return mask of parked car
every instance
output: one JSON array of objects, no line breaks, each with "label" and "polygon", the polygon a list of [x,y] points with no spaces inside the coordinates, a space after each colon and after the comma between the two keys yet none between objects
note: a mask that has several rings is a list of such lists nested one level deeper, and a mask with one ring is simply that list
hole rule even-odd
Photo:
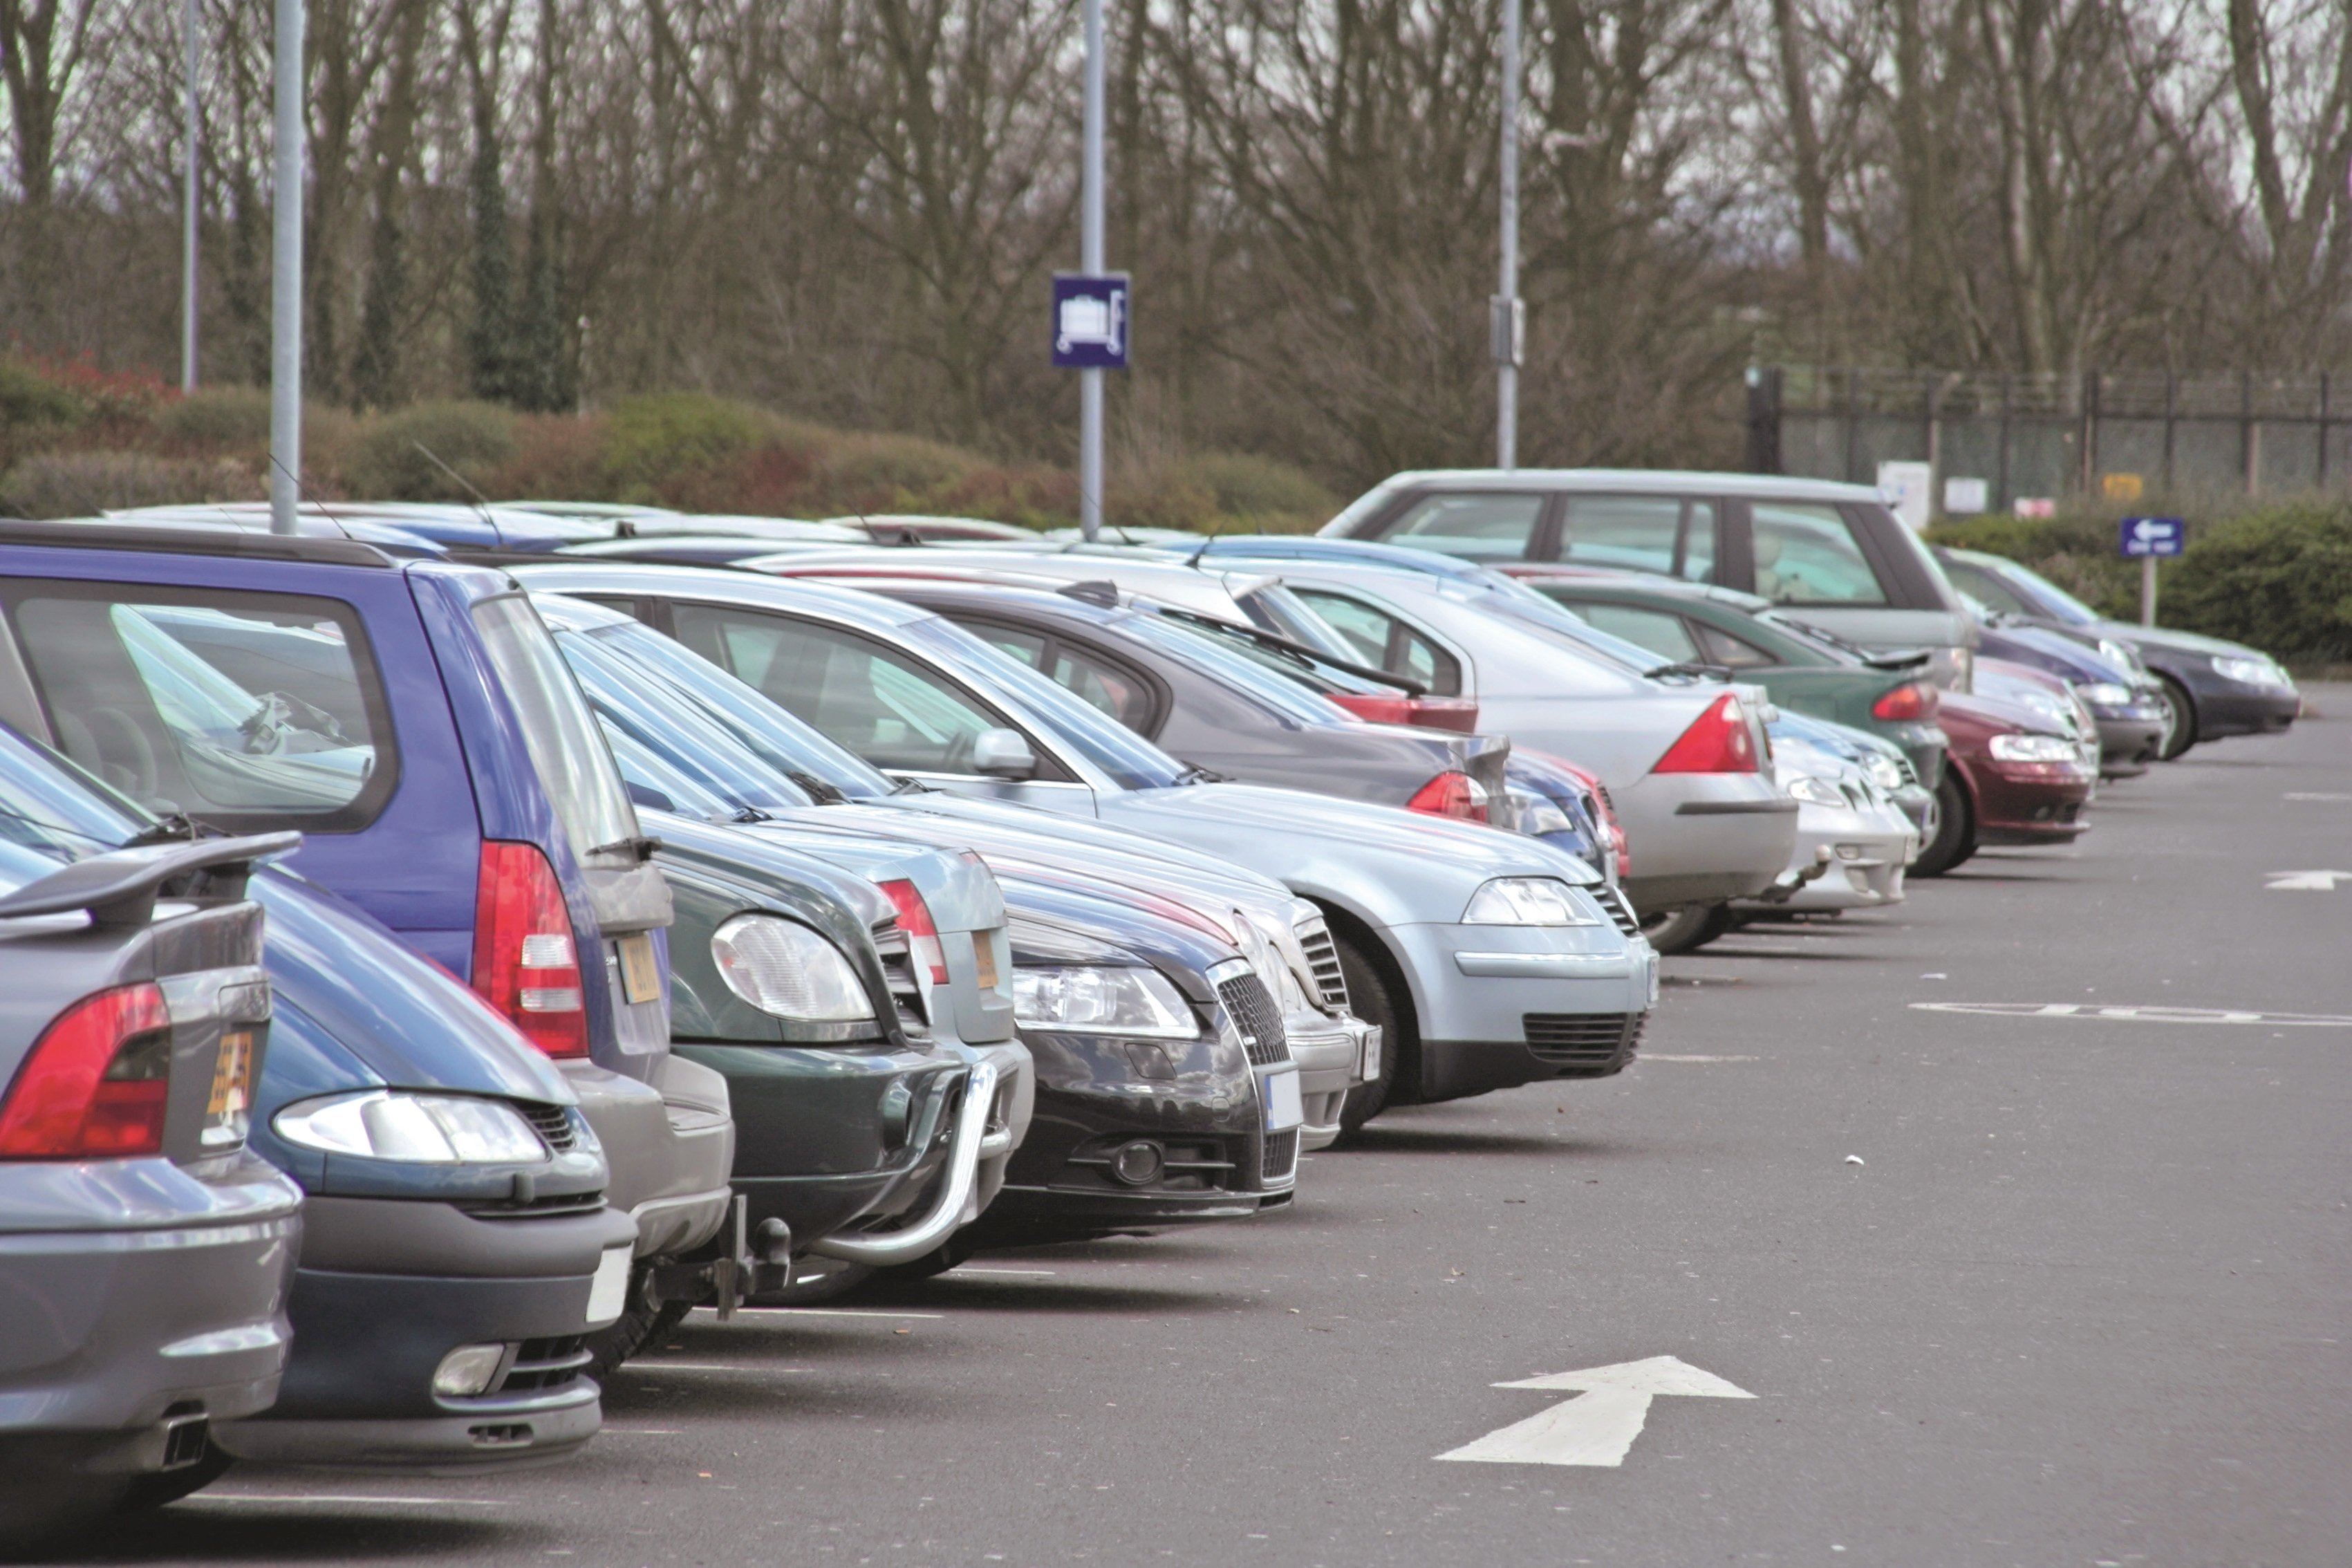
[{"label": "parked car", "polygon": [[278,1396],[291,1335],[286,1309],[302,1231],[300,1190],[248,1147],[255,1083],[268,1058],[271,1016],[259,906],[245,895],[253,865],[292,846],[292,835],[140,841],[136,830],[86,832],[75,816],[75,788],[50,776],[21,739],[0,736],[0,1542],[24,1551],[147,1493],[197,1486],[212,1425],[258,1415]]},{"label": "parked car", "polygon": [[695,565],[723,566],[777,554],[780,545],[772,539],[745,534],[657,532],[570,544],[554,552],[561,559],[612,560]]},{"label": "parked car", "polygon": [[1798,841],[1791,863],[1772,890],[1732,907],[1749,913],[1811,913],[1885,907],[1903,900],[1905,869],[1916,856],[1922,841],[1911,817],[1872,776],[1869,767],[1832,738],[1820,736],[1810,721],[1784,718],[1773,725],[1775,774],[1781,786],[1800,803]]},{"label": "parked car", "polygon": [[1634,865],[1622,883],[1654,947],[1677,952],[1703,927],[1709,907],[1764,891],[1787,865],[1794,841],[1797,805],[1775,787],[1767,770],[1762,691],[1678,671],[1660,672],[1655,657],[1638,646],[1610,652],[1593,639],[1607,634],[1555,625],[1566,613],[1496,586],[1372,566],[1303,562],[1286,566],[1283,584],[1349,641],[1364,662],[1430,680],[1436,690],[1476,699],[1482,727],[1510,735],[1515,745],[1570,758],[1602,780],[1628,837]]},{"label": "parked car", "polygon": [[1320,907],[1331,924],[1351,1011],[1384,1032],[1383,1079],[1351,1099],[1349,1120],[1360,1122],[1389,1092],[1435,1100],[1543,1079],[1620,1071],[1654,995],[1654,961],[1626,910],[1585,864],[1523,837],[1398,810],[1238,784],[1212,783],[1048,679],[936,616],[877,597],[729,572],[584,566],[531,568],[534,585],[612,599],[663,619],[662,628],[879,767],[938,788],[1109,822],[1265,869]]},{"label": "parked car", "polygon": [[2301,697],[2291,676],[2270,656],[2241,644],[2168,628],[2143,626],[2105,616],[2041,575],[2017,563],[1988,553],[1938,548],[1934,553],[1957,586],[1989,608],[2061,633],[2101,650],[2112,664],[2136,658],[2159,684],[2175,715],[2159,757],[2171,761],[2199,742],[2237,735],[2278,732],[2288,729],[2301,711]]},{"label": "parked car", "polygon": [[2081,742],[2042,711],[1982,695],[1947,693],[1938,718],[1950,739],[1946,772],[1938,788],[1939,820],[1936,833],[1909,869],[1912,877],[1937,877],[1966,861],[1983,845],[2043,845],[2071,842],[2090,826],[2084,810],[2096,786],[2096,754],[2086,756]]},{"label": "parked car", "polygon": [[[1307,1119],[1302,1145],[1311,1151],[1338,1136],[1339,1101],[1360,1080],[1368,1045],[1377,1061],[1377,1032],[1349,1013],[1334,942],[1320,911],[1274,880],[1224,861],[1119,829],[916,788],[893,781],[733,676],[626,614],[557,595],[541,601],[566,632],[606,646],[640,683],[658,682],[646,715],[690,712],[721,727],[727,737],[676,735],[668,758],[651,764],[677,770],[724,799],[730,790],[775,831],[803,846],[819,833],[831,844],[856,835],[901,847],[913,841],[957,853],[983,852],[995,868],[1124,902],[1141,899],[1175,910],[1242,947],[1283,1010],[1284,1031],[1300,1074]],[[758,760],[758,778],[714,773],[714,763],[739,745]],[[617,601],[651,616],[663,614],[660,605],[626,598]],[[645,747],[615,742],[635,765],[648,763]],[[663,721],[648,729],[677,732],[681,727]]]},{"label": "parked car", "polygon": [[[508,576],[478,568],[391,556],[355,542],[201,531],[0,524],[1,649],[26,679],[0,684],[0,718],[57,748],[142,805],[233,830],[300,828],[307,837],[291,864],[310,879],[349,899],[478,991],[559,1066],[579,1097],[612,1167],[607,1199],[638,1225],[638,1290],[709,1290],[722,1260],[748,1272],[750,1259],[703,1256],[693,1269],[671,1268],[719,1237],[729,1209],[733,1137],[724,1079],[668,1051],[662,929],[670,919],[669,899],[609,754],[547,632]],[[606,1334],[594,1346],[603,1365],[631,1349]]]},{"label": "parked car", "polygon": [[2096,720],[2080,690],[2063,679],[2042,668],[1991,658],[1979,658],[1976,694],[2035,711],[2070,738],[2082,760],[2096,771],[2101,766],[2104,749]]},{"label": "parked car", "polygon": [[1532,563],[1506,567],[1511,574],[1602,630],[1633,642],[1669,662],[1721,667],[1738,679],[1761,685],[1779,708],[1877,732],[1903,749],[1921,780],[1931,789],[1940,773],[1944,738],[1935,722],[1938,689],[1926,678],[1929,657],[1924,650],[1874,652],[1847,644],[1752,594],[1648,575]]},{"label": "parked car", "polygon": [[[370,501],[303,502],[298,507],[298,517],[336,535],[364,538],[360,529],[390,529],[427,541],[443,550],[539,553],[572,542],[613,537],[614,521],[489,504]],[[137,527],[215,528],[224,524],[266,536],[271,528],[272,510],[268,501],[229,501],[124,509],[104,514],[110,521]]]},{"label": "parked car", "polygon": [[1971,605],[1978,615],[1981,642],[1979,658],[2032,669],[2065,684],[2088,714],[2100,743],[2102,777],[2119,778],[2141,775],[2161,753],[2178,715],[2158,684],[2136,666],[2111,660],[2095,648],[2060,633]]},{"label": "parked car", "polygon": [[922,514],[877,513],[845,515],[825,520],[833,524],[860,529],[877,543],[908,544],[1001,541],[1025,541],[1038,536],[1034,531],[1020,525],[974,518]]},{"label": "parked car", "polygon": [[1494,563],[1517,560],[1620,568],[1752,592],[1868,648],[1931,650],[1930,677],[1937,685],[1966,689],[1975,641],[1973,625],[1933,557],[1871,489],[1812,479],[1739,474],[1635,470],[1474,469],[1397,473],[1352,502],[1321,530],[1327,537],[1381,541]]}]

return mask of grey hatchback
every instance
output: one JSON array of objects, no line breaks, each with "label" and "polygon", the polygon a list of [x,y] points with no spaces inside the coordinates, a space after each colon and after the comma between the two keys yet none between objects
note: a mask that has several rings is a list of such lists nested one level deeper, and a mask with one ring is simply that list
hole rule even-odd
[{"label": "grey hatchback", "polygon": [[205,1454],[209,1423],[254,1415],[274,1401],[290,1342],[286,1306],[300,1237],[299,1188],[247,1148],[247,1120],[270,1016],[270,988],[261,965],[262,910],[245,895],[253,861],[296,847],[295,833],[129,846],[97,854],[27,800],[0,818],[0,1550],[14,1550],[126,1500],[145,1477],[197,1464]]}]

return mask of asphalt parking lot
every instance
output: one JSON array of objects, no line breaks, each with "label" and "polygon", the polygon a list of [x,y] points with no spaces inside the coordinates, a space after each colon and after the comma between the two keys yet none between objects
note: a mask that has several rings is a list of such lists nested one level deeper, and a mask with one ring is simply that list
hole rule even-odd
[{"label": "asphalt parking lot", "polygon": [[[2316,717],[2283,737],[2221,743],[2101,795],[2094,832],[2067,852],[1990,850],[1890,912],[1727,941],[1675,961],[1640,1063],[1614,1081],[1523,1089],[1384,1118],[1361,1147],[1314,1156],[1292,1211],[1218,1232],[986,1258],[927,1286],[824,1311],[696,1318],[608,1387],[606,1430],[575,1463],[486,1479],[379,1479],[250,1468],[89,1548],[80,1561],[138,1563],[2344,1563],[2352,1540],[2352,687],[2313,688]],[[1437,1457],[1561,1405],[1555,1427],[1615,1464],[1441,1463]],[[1664,1358],[1685,1363],[1522,1389],[1495,1384]]]}]

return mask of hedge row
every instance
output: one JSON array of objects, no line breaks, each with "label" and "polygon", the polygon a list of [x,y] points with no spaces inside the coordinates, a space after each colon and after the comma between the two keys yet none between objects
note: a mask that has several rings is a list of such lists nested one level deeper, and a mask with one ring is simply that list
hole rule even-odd
[{"label": "hedge row", "polygon": [[[2305,668],[2352,663],[2352,500],[2338,496],[2304,496],[2257,506],[2231,516],[2190,515],[2187,552],[2160,568],[2158,617],[2165,626],[2239,641]],[[1937,525],[1929,535],[1937,542],[2020,560],[2110,615],[2137,618],[2140,567],[2117,552],[2117,516],[2085,513],[2042,520],[1987,518]]]},{"label": "hedge row", "polygon": [[[1034,463],[1004,463],[919,437],[835,430],[793,420],[755,406],[694,392],[631,396],[596,413],[530,416],[483,403],[439,401],[362,416],[313,405],[305,409],[305,484],[324,499],[426,500],[545,499],[660,504],[695,511],[800,517],[896,512],[978,516],[1045,529],[1076,521],[1077,487],[1070,470]],[[0,356],[0,515],[61,518],[120,506],[236,500],[266,492],[268,397],[257,388],[216,388],[181,397],[153,379]],[[1318,527],[1338,501],[1302,471],[1258,456],[1208,453],[1118,474],[1106,497],[1106,517],[1129,525],[1288,532]]]}]

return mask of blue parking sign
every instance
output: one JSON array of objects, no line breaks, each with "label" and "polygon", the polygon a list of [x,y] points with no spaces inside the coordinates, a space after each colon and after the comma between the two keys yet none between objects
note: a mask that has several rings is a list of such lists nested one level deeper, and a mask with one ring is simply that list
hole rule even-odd
[{"label": "blue parking sign", "polygon": [[1053,337],[1053,363],[1059,368],[1124,370],[1128,365],[1129,275],[1121,273],[1095,276],[1058,272],[1054,278]]},{"label": "blue parking sign", "polygon": [[2120,553],[2126,557],[2173,557],[2182,554],[2185,543],[2185,521],[2179,518],[2127,517],[2120,520]]}]

